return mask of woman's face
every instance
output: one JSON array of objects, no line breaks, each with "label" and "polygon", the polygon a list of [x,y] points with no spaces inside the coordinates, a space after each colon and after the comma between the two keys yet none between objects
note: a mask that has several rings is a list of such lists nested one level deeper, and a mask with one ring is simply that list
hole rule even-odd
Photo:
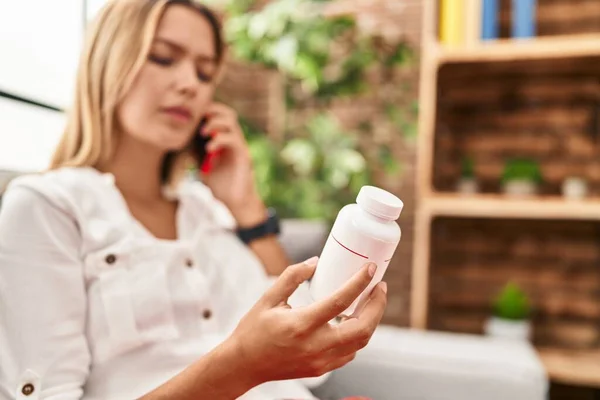
[{"label": "woman's face", "polygon": [[148,57],[129,91],[117,110],[118,121],[125,137],[148,144],[162,151],[173,151],[183,149],[191,139],[204,113],[212,99],[217,69],[213,30],[206,18],[194,10],[182,5],[172,5],[167,8],[158,26]]}]

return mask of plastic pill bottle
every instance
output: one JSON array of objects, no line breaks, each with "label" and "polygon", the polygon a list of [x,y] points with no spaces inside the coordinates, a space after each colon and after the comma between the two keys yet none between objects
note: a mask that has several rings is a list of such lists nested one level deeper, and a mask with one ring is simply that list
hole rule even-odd
[{"label": "plastic pill bottle", "polygon": [[321,255],[314,275],[310,284],[310,292],[313,300],[318,301],[331,295],[342,286],[368,262],[377,263],[377,271],[370,284],[365,290],[342,315],[351,316],[359,303],[369,295],[375,285],[381,281],[396,249],[401,237],[401,231],[396,221],[399,217],[403,207],[402,201],[392,194],[382,189],[371,186],[363,186],[357,197],[356,204],[347,205],[340,210]]}]

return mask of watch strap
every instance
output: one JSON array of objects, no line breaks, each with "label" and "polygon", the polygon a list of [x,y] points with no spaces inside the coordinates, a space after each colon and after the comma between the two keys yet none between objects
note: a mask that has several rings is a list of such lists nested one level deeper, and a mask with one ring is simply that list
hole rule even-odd
[{"label": "watch strap", "polygon": [[237,235],[242,242],[248,244],[255,240],[268,236],[273,235],[278,235],[280,232],[280,224],[279,219],[274,209],[270,208],[268,210],[268,215],[265,221],[259,224],[249,228],[237,228]]}]

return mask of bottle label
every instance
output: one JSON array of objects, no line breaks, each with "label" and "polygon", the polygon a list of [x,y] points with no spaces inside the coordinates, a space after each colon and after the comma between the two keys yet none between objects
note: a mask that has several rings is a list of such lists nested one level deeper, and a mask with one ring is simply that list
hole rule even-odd
[{"label": "bottle label", "polygon": [[381,281],[397,246],[398,242],[386,242],[355,232],[350,233],[346,229],[337,229],[335,225],[329,236],[322,253],[314,276],[311,282],[311,293],[314,300],[320,300],[331,295],[341,287],[367,263],[372,262],[377,264],[376,274],[367,288],[343,314],[350,315],[355,311],[356,307],[366,299],[376,284]]}]

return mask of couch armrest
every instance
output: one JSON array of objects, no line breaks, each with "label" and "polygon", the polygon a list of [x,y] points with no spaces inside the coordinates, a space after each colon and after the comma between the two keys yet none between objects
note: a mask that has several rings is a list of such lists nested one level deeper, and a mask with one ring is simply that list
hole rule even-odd
[{"label": "couch armrest", "polygon": [[549,386],[546,373],[533,347],[527,342],[501,340],[482,336],[422,331],[413,331],[396,327],[380,326],[368,346],[359,353],[353,362],[334,372],[325,383],[314,391],[316,396],[323,400],[337,400],[351,396],[363,396],[376,400],[420,399],[435,400],[457,399],[466,400],[545,400]]},{"label": "couch armrest", "polygon": [[327,380],[321,385],[313,389],[315,396],[321,400],[337,400],[353,396],[364,396],[375,400],[392,399],[400,399],[399,394],[393,388],[381,381],[397,379],[397,373],[394,367],[384,365],[376,365],[358,356],[352,363],[344,367],[333,372]]}]

